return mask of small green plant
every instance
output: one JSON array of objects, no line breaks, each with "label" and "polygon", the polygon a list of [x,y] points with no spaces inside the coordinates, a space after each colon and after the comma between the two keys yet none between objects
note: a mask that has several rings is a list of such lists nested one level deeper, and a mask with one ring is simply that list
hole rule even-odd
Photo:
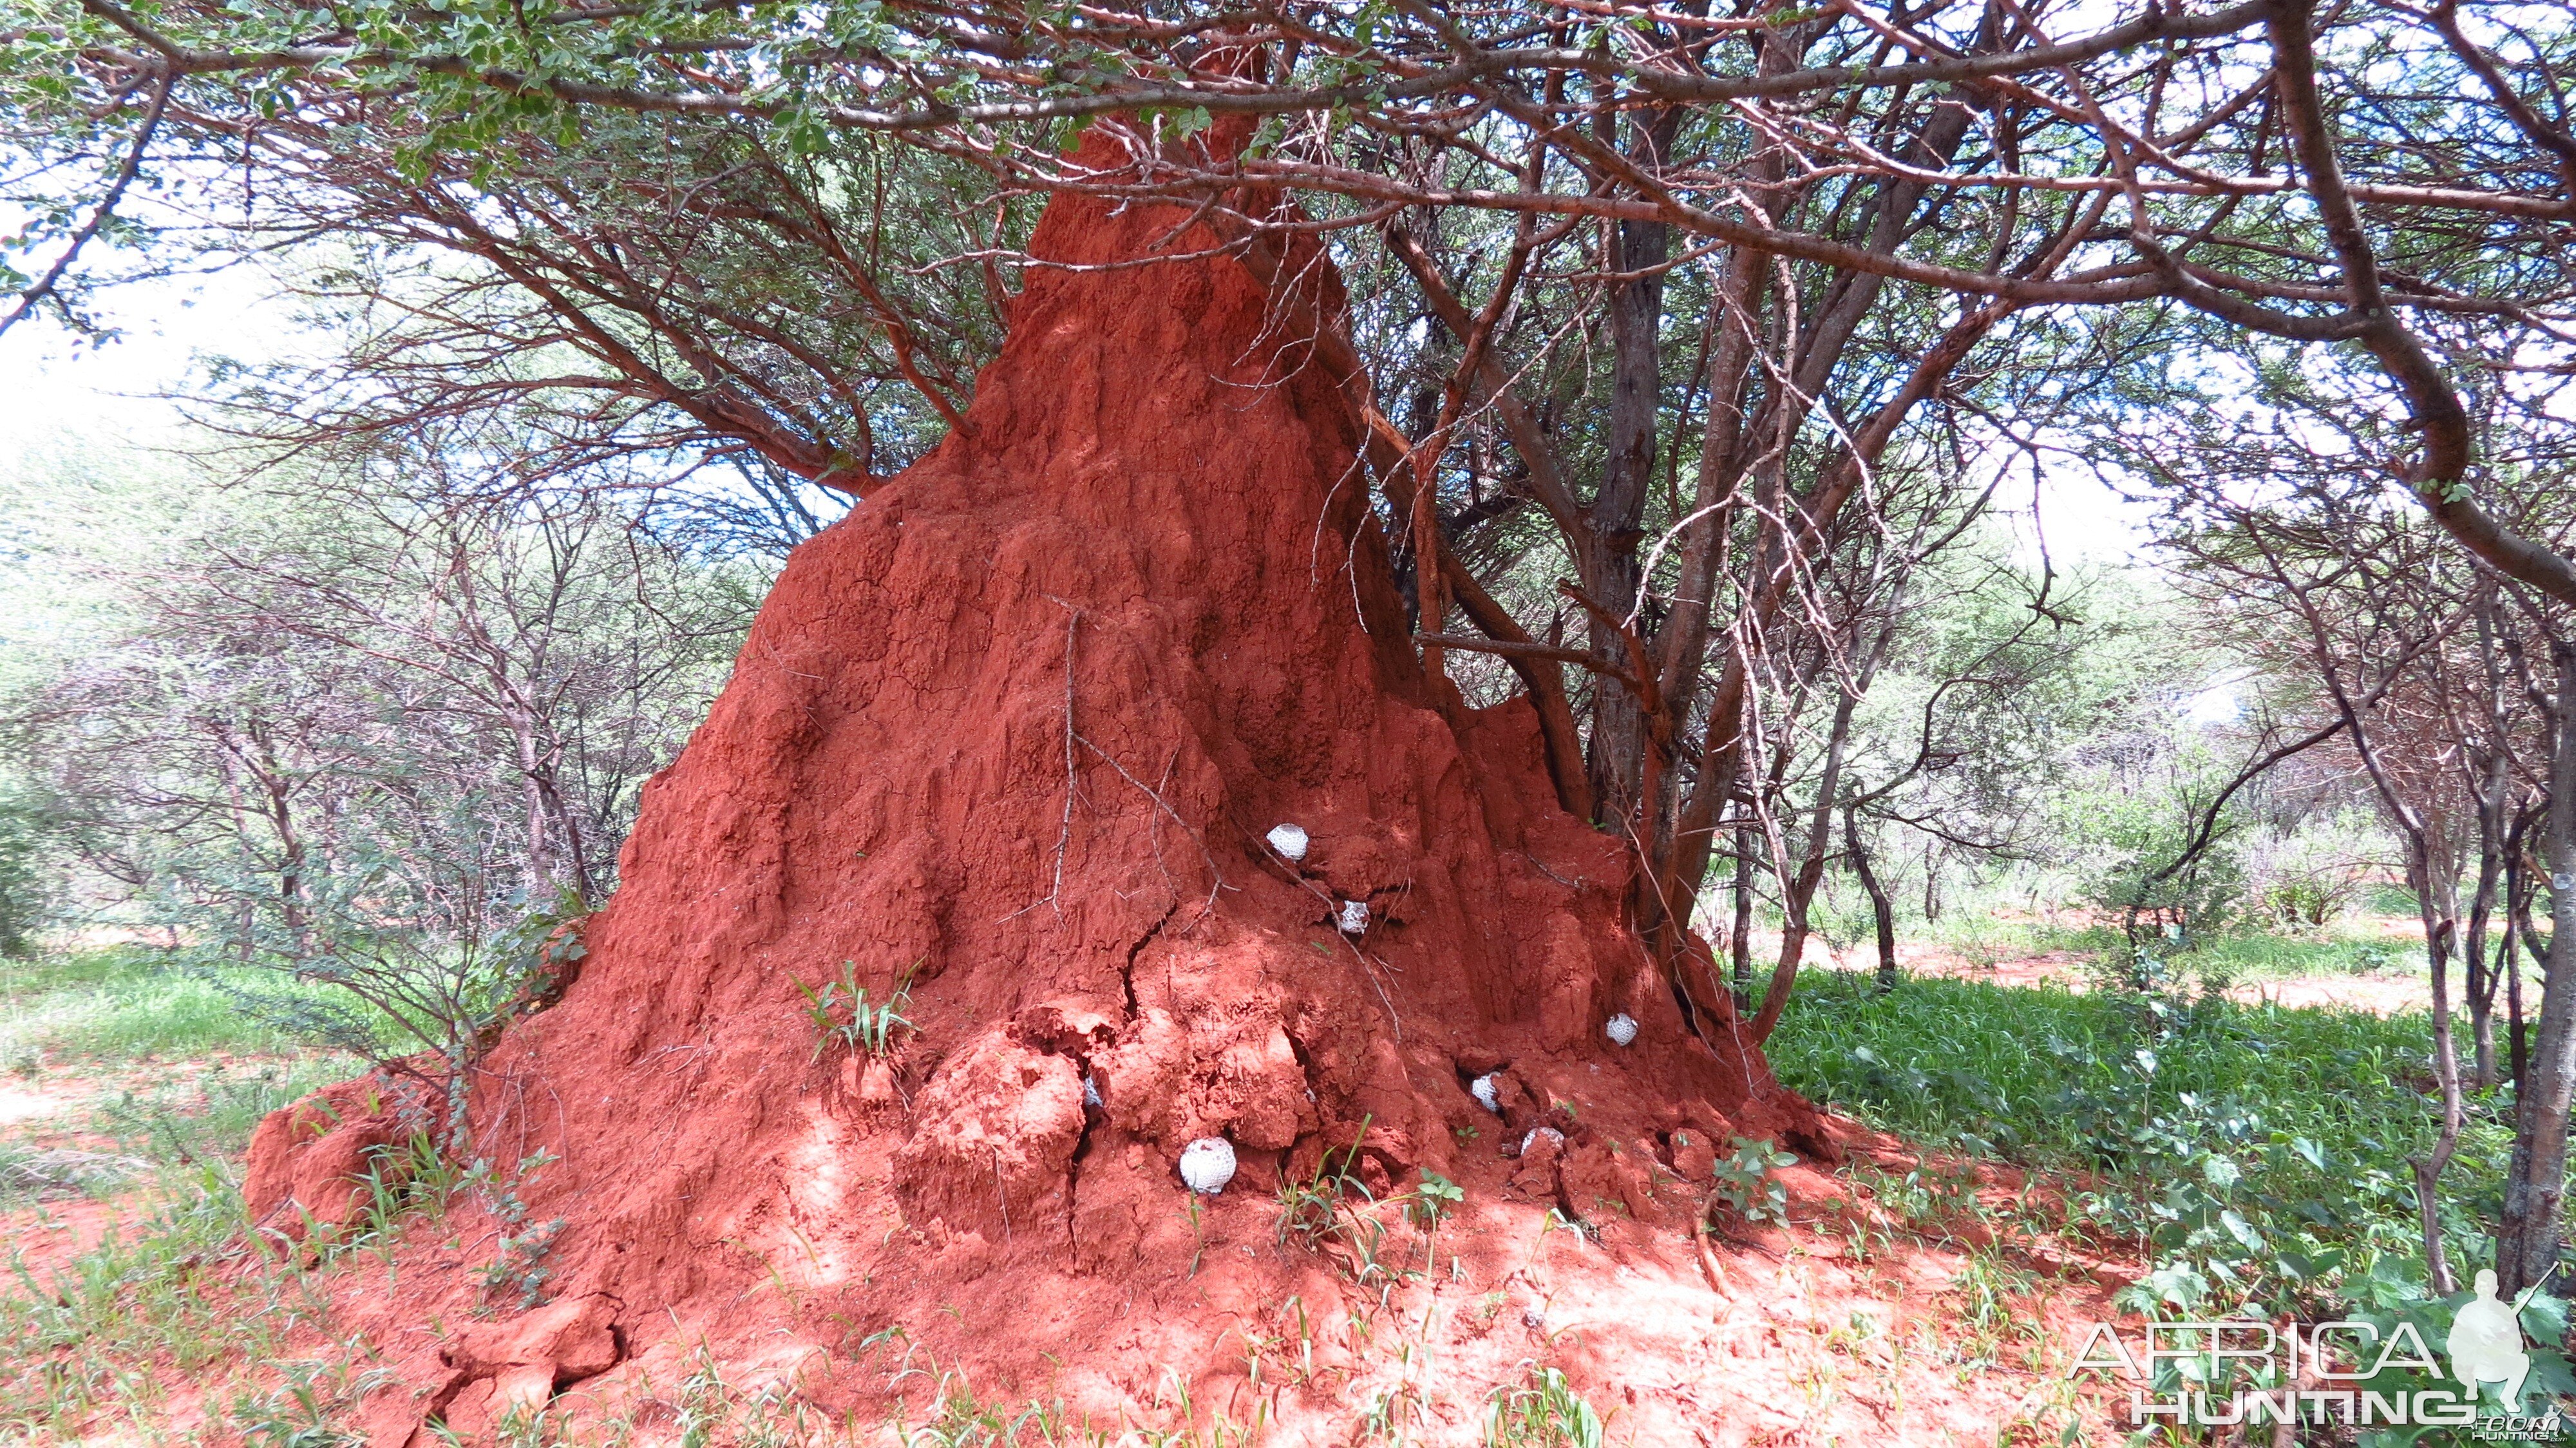
[{"label": "small green plant", "polygon": [[1949,1287],[1959,1306],[1959,1320],[1968,1329],[1959,1349],[1969,1361],[1998,1362],[2005,1341],[2016,1338],[2036,1340],[2040,1333],[2034,1317],[2024,1303],[2039,1287],[2036,1273],[2009,1260],[1998,1248],[1988,1243],[1965,1253]]},{"label": "small green plant", "polygon": [[1772,1141],[1735,1136],[1733,1156],[1715,1162],[1714,1173],[1718,1193],[1749,1223],[1769,1221],[1786,1226],[1788,1191],[1775,1172],[1796,1162],[1794,1154],[1779,1150]]},{"label": "small green plant", "polygon": [[343,1448],[361,1441],[358,1436],[331,1425],[324,1409],[309,1384],[291,1383],[282,1391],[254,1398],[248,1395],[235,1399],[234,1424],[248,1448]]},{"label": "small green plant", "polygon": [[456,1191],[466,1184],[469,1174],[444,1154],[426,1130],[416,1132],[401,1145],[380,1147],[368,1155],[366,1169],[359,1179],[362,1205],[354,1228],[337,1245],[343,1248],[373,1250],[390,1266],[392,1245],[401,1234],[403,1218],[416,1209],[442,1213]]},{"label": "small green plant", "polygon": [[1535,1368],[1524,1386],[1500,1389],[1489,1399],[1483,1442],[1490,1448],[1517,1448],[1521,1445],[1544,1445],[1548,1448],[1600,1448],[1605,1436],[1601,1417],[1555,1367]]},{"label": "small green plant", "polygon": [[533,1406],[522,1403],[512,1407],[495,1427],[496,1448],[546,1448],[557,1439],[554,1411],[544,1406]]},{"label": "small green plant", "polygon": [[1408,1206],[1408,1214],[1426,1230],[1433,1228],[1464,1201],[1464,1189],[1444,1177],[1426,1170],[1421,1173],[1421,1179]]},{"label": "small green plant", "polygon": [[1292,1238],[1342,1267],[1355,1281],[1365,1286],[1392,1275],[1380,1259],[1386,1225],[1375,1214],[1366,1188],[1352,1178],[1320,1176],[1312,1182],[1284,1184],[1280,1196],[1279,1240],[1283,1246]]},{"label": "small green plant", "polygon": [[1369,1190],[1353,1176],[1368,1125],[1365,1121],[1347,1149],[1327,1148],[1320,1153],[1313,1173],[1306,1181],[1283,1180],[1277,1197],[1281,1212],[1277,1227],[1279,1245],[1285,1246],[1293,1237],[1300,1240],[1311,1250],[1320,1250],[1325,1239],[1335,1234],[1346,1194],[1355,1193],[1366,1200]]},{"label": "small green plant", "polygon": [[819,1060],[836,1045],[847,1051],[879,1058],[889,1053],[901,1033],[913,1029],[913,1024],[902,1012],[910,1008],[911,969],[907,969],[887,998],[871,1003],[868,990],[858,982],[855,962],[844,960],[839,977],[814,986],[798,983],[798,990],[806,1002],[805,1011],[817,1034],[812,1059]]},{"label": "small green plant", "polygon": [[[1376,1214],[1379,1204],[1358,1174],[1361,1148],[1370,1124],[1366,1118],[1348,1147],[1322,1151],[1313,1175],[1305,1181],[1283,1181],[1279,1194],[1278,1242],[1284,1247],[1293,1239],[1333,1261],[1361,1286],[1389,1280],[1397,1275],[1380,1258],[1387,1225]],[[1455,1186],[1430,1177],[1454,1193]],[[1406,1211],[1413,1211],[1418,1203],[1408,1202]]]},{"label": "small green plant", "polygon": [[248,1448],[343,1448],[363,1442],[363,1436],[334,1423],[359,1398],[393,1381],[395,1375],[383,1368],[358,1373],[351,1358],[338,1361],[294,1361],[279,1364],[286,1380],[279,1387],[263,1393],[237,1392],[231,1403],[232,1424]]},{"label": "small green plant", "polygon": [[554,1273],[546,1260],[566,1222],[560,1218],[540,1223],[532,1222],[530,1209],[518,1193],[530,1176],[557,1159],[542,1151],[521,1161],[506,1182],[498,1182],[489,1161],[477,1161],[466,1175],[467,1182],[483,1190],[492,1213],[503,1223],[494,1260],[483,1269],[480,1282],[482,1304],[487,1307],[509,1302],[513,1310],[524,1311],[542,1304],[547,1298],[547,1285]]},{"label": "small green plant", "polygon": [[1947,1242],[1953,1240],[1957,1226],[1983,1221],[1989,1213],[1977,1194],[1978,1180],[1972,1171],[1949,1171],[1918,1165],[1900,1176],[1867,1163],[1855,1163],[1848,1175],[1855,1184],[1865,1189],[1876,1207],[1918,1242]]}]

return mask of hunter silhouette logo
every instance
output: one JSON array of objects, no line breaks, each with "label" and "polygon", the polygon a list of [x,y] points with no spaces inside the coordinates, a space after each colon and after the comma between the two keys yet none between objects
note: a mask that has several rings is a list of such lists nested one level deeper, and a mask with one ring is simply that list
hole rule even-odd
[{"label": "hunter silhouette logo", "polygon": [[2508,1306],[2496,1297],[2497,1277],[2493,1270],[2480,1270],[2475,1277],[2475,1299],[2459,1308],[2445,1342],[2455,1377],[2474,1399],[2484,1382],[2502,1383],[2501,1400],[2507,1414],[2519,1414],[2524,1385],[2532,1364],[2524,1345],[2518,1312],[2521,1302]]},{"label": "hunter silhouette logo", "polygon": [[[2555,1442],[2563,1438],[2564,1422],[2553,1405],[2531,1418],[2521,1412],[2534,1365],[2519,1320],[2538,1285],[2508,1303],[2498,1298],[2496,1273],[2480,1271],[2473,1296],[2453,1313],[2438,1358],[2417,1325],[2402,1319],[2387,1328],[2359,1319],[2305,1326],[2243,1319],[2143,1324],[2134,1352],[2110,1323],[2096,1323],[2082,1339],[2069,1374],[2110,1373],[2130,1379],[2129,1420],[2142,1427],[2159,1418],[2176,1425],[2217,1426],[2300,1422],[2366,1427],[2441,1426],[2473,1428],[2472,1436],[2485,1441]],[[2397,1384],[2444,1378],[2444,1356],[2456,1386],[2406,1387]],[[2484,1401],[2487,1388],[2496,1388],[2500,1410]],[[2249,1386],[2267,1379],[2278,1387]]]}]

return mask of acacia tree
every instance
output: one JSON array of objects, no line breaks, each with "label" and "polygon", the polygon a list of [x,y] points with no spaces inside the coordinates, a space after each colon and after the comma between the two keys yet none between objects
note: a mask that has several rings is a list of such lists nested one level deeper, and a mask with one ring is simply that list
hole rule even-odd
[{"label": "acacia tree", "polygon": [[[2104,449],[2158,485],[2174,508],[2176,542],[2247,650],[2312,690],[2311,709],[2352,767],[2367,780],[2398,843],[2424,931],[2443,1122],[2434,1150],[2415,1163],[2429,1259],[2441,1274],[2433,1217],[2435,1182],[2460,1127],[2461,1080],[2451,1027],[2451,962],[2461,964],[2477,1086],[2496,1081],[2494,1007],[2501,987],[2512,1027],[2517,1142],[2497,1236],[2500,1277],[2521,1287],[2540,1280],[2556,1257],[2568,1087],[2564,1022],[2568,957],[2556,941],[2508,927],[2507,949],[2491,950],[2487,925],[2500,893],[2511,920],[2526,846],[2563,860],[2568,842],[2533,828],[2554,809],[2568,698],[2555,671],[2565,647],[2565,605],[2455,548],[2373,474],[2368,431],[2342,426],[2326,398],[2340,379],[2333,370],[2274,366],[2250,389],[2216,400],[2185,386],[2164,392],[2170,426]],[[2500,387],[2482,397],[2484,468],[2510,477],[2564,451],[2564,425],[2497,403]],[[2563,552],[2568,521],[2562,501],[2537,489],[2514,499],[2513,529]],[[2520,945],[2545,967],[2540,1024],[2528,1050],[2521,1024]]]},{"label": "acacia tree", "polygon": [[2460,750],[2428,725],[2420,706],[2446,692],[2441,641],[2459,631],[2465,609],[2450,591],[2409,585],[2435,567],[2431,540],[2416,519],[2379,510],[2349,511],[2328,504],[2296,523],[2232,503],[2220,502],[2221,527],[2186,540],[2195,567],[2241,609],[2274,611],[2256,637],[2281,636],[2320,693],[2319,709],[2368,781],[2401,848],[2405,879],[2417,902],[2431,986],[2431,1032],[2441,1115],[2434,1145],[2412,1162],[2428,1275],[2436,1293],[2446,1296],[2457,1288],[2441,1233],[2438,1186],[2464,1125],[2463,1091],[2454,1037],[2451,963],[2460,949],[2462,853],[2471,824],[2460,784]]},{"label": "acacia tree", "polygon": [[[120,580],[136,594],[131,622],[9,709],[14,741],[40,769],[73,845],[98,876],[247,959],[266,943],[306,948],[317,900],[348,902],[365,858],[398,859],[419,878],[470,879],[478,919],[508,898],[589,900],[604,890],[643,779],[668,761],[748,616],[748,598],[720,564],[694,563],[600,504],[551,514],[422,506],[375,476],[277,491]],[[328,517],[328,527],[290,522],[288,512]],[[387,460],[387,471],[421,472],[415,460]]]},{"label": "acacia tree", "polygon": [[981,206],[983,173],[889,142],[862,142],[828,157],[782,153],[753,127],[667,127],[615,114],[593,118],[576,137],[510,136],[503,171],[492,157],[433,151],[382,98],[348,94],[276,118],[184,113],[182,121],[255,159],[266,185],[197,199],[222,248],[300,249],[326,241],[333,262],[297,274],[305,308],[352,341],[320,365],[273,364],[222,378],[220,422],[275,453],[338,455],[508,415],[520,431],[509,482],[521,488],[594,475],[602,463],[634,457],[683,458],[795,498],[815,488],[847,500],[914,459],[958,420],[974,369],[992,354],[1006,300],[997,266],[934,264],[1024,239],[1029,205]]}]

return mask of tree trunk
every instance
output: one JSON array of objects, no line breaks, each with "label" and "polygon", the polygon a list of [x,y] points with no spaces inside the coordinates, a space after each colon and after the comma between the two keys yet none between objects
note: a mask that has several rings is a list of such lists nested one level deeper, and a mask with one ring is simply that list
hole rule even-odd
[{"label": "tree trunk", "polygon": [[2500,751],[2489,759],[2481,760],[2474,776],[2479,855],[2462,955],[2465,1003],[2471,1018],[2474,1055],[2474,1084],[2483,1091],[2497,1083],[2493,1010],[2500,978],[2489,952],[2489,924],[2502,873],[2507,787],[2506,760]]},{"label": "tree trunk", "polygon": [[1844,813],[1848,855],[1853,871],[1870,899],[1873,911],[1878,959],[1876,986],[1881,994],[1892,992],[1900,981],[1891,899],[1874,870],[1858,830],[1856,811],[1847,807]]},{"label": "tree trunk", "polygon": [[1818,796],[1804,854],[1794,876],[1782,882],[1782,939],[1774,972],[1760,1009],[1749,1028],[1750,1037],[1757,1045],[1767,1039],[1786,1007],[1801,963],[1809,929],[1809,906],[1822,877],[1831,839],[1833,815],[1838,803],[1839,779],[1852,716],[1866,678],[1840,692],[1818,786]]},{"label": "tree trunk", "polygon": [[2571,1088],[2576,1086],[2576,961],[2569,957],[2576,948],[2576,645],[2552,641],[2557,688],[2552,719],[2553,744],[2544,839],[2552,921],[2544,967],[2541,1004],[2526,1069],[2527,1088],[2518,1095],[2515,1148],[2496,1243],[2500,1290],[2508,1295],[2540,1282],[2557,1260],[2561,1239],[2560,1214],[2566,1184]]},{"label": "tree trunk", "polygon": [[[1658,222],[1629,221],[1609,225],[1611,270],[1629,275],[1611,286],[1612,392],[1608,421],[1608,450],[1601,485],[1590,508],[1585,583],[1594,601],[1613,616],[1625,616],[1637,597],[1643,517],[1653,481],[1661,384],[1660,327],[1670,227]],[[1593,692],[1588,773],[1597,822],[1618,831],[1635,825],[1647,747],[1648,720],[1635,693],[1602,678]],[[1603,659],[1627,660],[1627,641],[1612,619],[1594,613],[1589,622],[1591,651]]]},{"label": "tree trunk", "polygon": [[2441,1111],[2433,1150],[2411,1161],[2429,1281],[2436,1296],[2446,1296],[2457,1290],[2440,1230],[2438,1183],[2456,1150],[2463,1123],[2463,1106],[2450,1006],[2448,961],[2456,922],[2439,916],[2432,905],[2429,874],[2411,866],[2409,873],[2415,876],[2428,943],[2434,1064]]},{"label": "tree trunk", "polygon": [[1750,1010],[1752,994],[1751,931],[1753,917],[1754,833],[1749,827],[1739,824],[1734,833],[1735,850],[1733,915],[1730,939],[1733,990],[1739,1010]]}]

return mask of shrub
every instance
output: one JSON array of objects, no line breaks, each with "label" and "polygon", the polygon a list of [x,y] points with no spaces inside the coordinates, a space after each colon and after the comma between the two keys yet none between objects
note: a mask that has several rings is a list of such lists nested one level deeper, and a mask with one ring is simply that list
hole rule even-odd
[{"label": "shrub", "polygon": [[[579,932],[584,906],[569,890],[548,904],[490,893],[496,876],[474,850],[446,859],[352,850],[334,870],[307,880],[291,900],[265,899],[246,915],[247,930],[211,933],[192,956],[197,974],[223,988],[250,1017],[426,1084],[447,1101],[446,1146],[461,1152],[465,1122],[462,1099],[469,1069],[509,1020],[557,998],[587,952]],[[306,988],[289,990],[258,981],[262,970]]]},{"label": "shrub", "polygon": [[1796,1163],[1795,1155],[1778,1149],[1773,1141],[1733,1137],[1734,1155],[1717,1161],[1714,1168],[1717,1191],[1748,1223],[1770,1222],[1787,1225],[1787,1189],[1776,1175],[1776,1170]]}]

